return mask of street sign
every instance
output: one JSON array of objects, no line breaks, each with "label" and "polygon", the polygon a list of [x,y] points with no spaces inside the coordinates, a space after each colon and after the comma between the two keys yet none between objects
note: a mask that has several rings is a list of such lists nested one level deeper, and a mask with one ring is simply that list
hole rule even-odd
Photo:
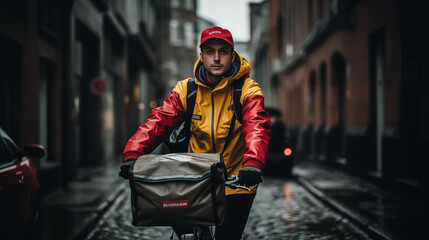
[{"label": "street sign", "polygon": [[101,78],[95,78],[91,81],[90,88],[91,90],[94,94],[99,95],[105,92],[107,87],[107,84],[105,80]]}]

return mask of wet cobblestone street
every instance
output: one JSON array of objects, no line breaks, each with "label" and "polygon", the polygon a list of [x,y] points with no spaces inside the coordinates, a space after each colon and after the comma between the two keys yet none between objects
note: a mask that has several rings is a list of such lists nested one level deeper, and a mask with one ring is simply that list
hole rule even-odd
[{"label": "wet cobblestone street", "polygon": [[[259,189],[247,224],[242,239],[339,239],[343,240],[348,239],[372,239],[367,235],[356,227],[346,219],[331,210],[321,203],[302,187],[293,180],[289,180],[267,177]],[[173,230],[169,227],[135,227],[131,225],[132,215],[131,217],[129,190],[120,195],[111,207],[100,220],[97,225],[87,237],[87,239],[169,239]]]},{"label": "wet cobblestone street", "polygon": [[292,239],[296,240],[303,239],[372,239],[352,224],[346,219],[330,210],[315,198],[301,186],[292,180],[287,180],[272,178],[266,178],[263,184],[259,189],[247,224],[243,235],[243,239]]}]

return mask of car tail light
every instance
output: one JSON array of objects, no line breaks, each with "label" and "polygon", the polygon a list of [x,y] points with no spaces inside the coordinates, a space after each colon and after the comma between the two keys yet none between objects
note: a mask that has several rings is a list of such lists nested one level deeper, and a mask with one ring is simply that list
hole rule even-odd
[{"label": "car tail light", "polygon": [[288,147],[284,149],[284,155],[286,156],[290,156],[292,153],[292,149]]}]

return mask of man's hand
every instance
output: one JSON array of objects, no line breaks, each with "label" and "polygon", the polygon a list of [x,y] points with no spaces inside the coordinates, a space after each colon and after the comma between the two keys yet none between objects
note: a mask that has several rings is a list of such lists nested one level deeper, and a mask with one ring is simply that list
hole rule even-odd
[{"label": "man's hand", "polygon": [[121,177],[125,179],[128,179],[129,177],[130,170],[134,163],[135,163],[136,159],[132,159],[128,160],[120,166],[119,177]]},{"label": "man's hand", "polygon": [[249,166],[245,166],[247,167],[243,167],[239,172],[238,179],[239,177],[239,184],[241,185],[248,186],[252,186],[262,182],[262,171],[259,169],[255,167]]}]

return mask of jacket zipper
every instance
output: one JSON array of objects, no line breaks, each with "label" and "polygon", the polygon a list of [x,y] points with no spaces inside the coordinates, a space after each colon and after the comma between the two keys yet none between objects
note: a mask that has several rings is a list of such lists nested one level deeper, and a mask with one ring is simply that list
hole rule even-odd
[{"label": "jacket zipper", "polygon": [[214,153],[216,153],[217,152],[215,142],[214,127],[215,109],[214,98],[214,94],[212,91],[211,95],[212,105],[212,114],[211,127],[211,131],[213,147]]}]

